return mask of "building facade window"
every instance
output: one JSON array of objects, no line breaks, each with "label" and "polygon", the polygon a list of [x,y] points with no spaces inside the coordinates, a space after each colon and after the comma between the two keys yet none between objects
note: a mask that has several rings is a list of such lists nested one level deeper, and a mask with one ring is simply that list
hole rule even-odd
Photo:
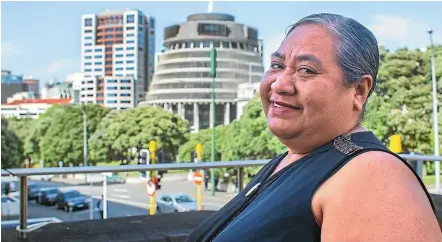
[{"label": "building facade window", "polygon": [[92,59],[92,56],[86,56],[83,58],[88,59]]},{"label": "building facade window", "polygon": [[102,65],[104,63],[100,62],[95,62],[94,65]]},{"label": "building facade window", "polygon": [[100,47],[99,49],[95,49],[95,52],[101,52],[102,50]]},{"label": "building facade window", "polygon": [[120,100],[121,103],[124,104],[122,103],[126,104],[130,104],[132,102],[129,100],[130,101],[126,100]]},{"label": "building facade window", "polygon": [[131,27],[126,27],[126,30],[134,30],[134,27],[130,26]]},{"label": "building facade window", "polygon": [[118,67],[117,66],[116,71],[122,71],[124,69],[122,67]]},{"label": "building facade window", "polygon": [[106,81],[109,83],[117,83],[117,80],[113,79],[110,79]]},{"label": "building facade window", "polygon": [[91,49],[87,49],[83,52],[88,53],[93,51]]},{"label": "building facade window", "polygon": [[117,87],[115,86],[107,86],[107,90],[117,90]]},{"label": "building facade window", "polygon": [[134,43],[134,40],[127,40],[126,43],[129,44]]},{"label": "building facade window", "polygon": [[86,66],[92,65],[92,63],[91,62],[87,62],[83,64]]},{"label": "building facade window", "polygon": [[83,32],[88,33],[92,33],[92,30],[86,30]]},{"label": "building facade window", "polygon": [[115,93],[108,93],[107,96],[110,97],[115,97],[118,95]]},{"label": "building facade window", "polygon": [[125,56],[129,57],[133,57],[135,55],[133,54],[128,54]]},{"label": "building facade window", "polygon": [[101,68],[97,68],[93,70],[96,72],[101,72],[103,70]]},{"label": "building facade window", "polygon": [[118,102],[115,100],[107,100],[107,104],[115,104]]},{"label": "building facade window", "polygon": [[123,64],[123,61],[116,61],[116,64]]},{"label": "building facade window", "polygon": [[128,47],[125,49],[130,50],[134,50],[134,47]]},{"label": "building facade window", "polygon": [[131,83],[131,80],[127,79],[123,79],[125,80],[122,80],[119,82],[124,83]]},{"label": "building facade window", "polygon": [[85,26],[92,26],[92,18],[89,18],[85,19],[84,27]]},{"label": "building facade window", "polygon": [[92,36],[85,36],[85,40],[91,40],[92,38]]},{"label": "building facade window", "polygon": [[136,35],[133,33],[129,33],[125,36],[130,37],[134,37]]},{"label": "building facade window", "polygon": [[131,15],[127,15],[126,23],[134,23],[135,16],[133,14]]},{"label": "building facade window", "polygon": [[91,69],[86,69],[83,71],[87,72],[91,72]]},{"label": "building facade window", "polygon": [[129,97],[132,95],[128,93],[121,93],[120,96],[123,97]]},{"label": "building facade window", "polygon": [[126,70],[134,70],[134,67],[127,67]]},{"label": "building facade window", "polygon": [[123,49],[123,47],[120,47],[116,48],[116,51],[122,51]]},{"label": "building facade window", "polygon": [[123,57],[123,54],[117,54],[116,57],[119,58]]},{"label": "building facade window", "polygon": [[120,87],[121,90],[130,90],[132,88],[130,87]]},{"label": "building facade window", "polygon": [[127,60],[126,62],[127,64],[131,64],[134,63],[134,60]]},{"label": "building facade window", "polygon": [[95,55],[94,58],[100,59],[104,56],[101,55]]}]

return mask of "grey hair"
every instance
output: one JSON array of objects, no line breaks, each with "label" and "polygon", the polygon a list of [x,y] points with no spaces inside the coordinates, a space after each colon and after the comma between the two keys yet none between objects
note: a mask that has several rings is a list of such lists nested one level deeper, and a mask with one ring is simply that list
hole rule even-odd
[{"label": "grey hair", "polygon": [[[287,36],[298,26],[306,24],[317,24],[328,30],[339,39],[337,46],[337,54],[341,68],[344,74],[344,83],[348,86],[357,82],[358,82],[363,75],[371,75],[373,79],[373,86],[369,92],[368,97],[371,95],[377,83],[377,76],[379,65],[379,52],[378,43],[373,33],[363,25],[353,19],[342,16],[341,15],[325,13],[318,13],[303,18],[293,25],[289,26],[290,29],[286,35]],[[361,118],[362,120],[365,112],[366,102],[365,102]]]}]

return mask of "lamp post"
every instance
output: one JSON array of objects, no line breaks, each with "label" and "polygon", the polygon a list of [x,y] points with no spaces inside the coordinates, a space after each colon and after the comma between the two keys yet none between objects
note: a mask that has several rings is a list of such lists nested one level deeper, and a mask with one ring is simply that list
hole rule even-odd
[{"label": "lamp post", "polygon": [[[434,52],[434,48],[432,35],[433,31],[434,30],[430,29],[427,32],[429,33],[431,49],[431,60],[432,82],[432,99],[433,105],[433,122],[434,144],[434,152],[435,156],[439,156],[439,149],[438,126],[438,102],[437,95],[436,76],[435,67]],[[440,190],[440,163],[439,161],[435,161],[435,184],[436,190],[439,194]]]},{"label": "lamp post", "polygon": [[[212,77],[212,95],[211,106],[212,114],[211,112],[212,120],[212,129],[211,150],[211,161],[214,162],[215,160],[215,117],[216,119],[215,110],[215,88],[216,68],[217,64],[216,60],[217,56],[217,52],[215,48],[211,48],[210,53],[210,73]],[[215,175],[214,168],[211,168],[211,175],[212,193],[213,197],[215,194]]]},{"label": "lamp post", "polygon": [[87,133],[87,116],[82,104],[80,104],[80,109],[83,115],[83,131],[84,135],[83,139],[84,145],[84,166],[88,166],[88,150]]}]

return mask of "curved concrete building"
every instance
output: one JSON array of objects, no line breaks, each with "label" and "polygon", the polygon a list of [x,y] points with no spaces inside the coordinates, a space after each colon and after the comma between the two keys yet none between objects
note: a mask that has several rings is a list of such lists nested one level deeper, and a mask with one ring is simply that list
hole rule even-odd
[{"label": "curved concrete building", "polygon": [[145,101],[139,105],[159,105],[182,116],[188,120],[194,131],[211,127],[211,87],[212,79],[210,75],[210,49],[213,47],[217,49],[217,76],[215,81],[216,125],[229,123],[237,117],[237,111],[238,85],[245,83],[255,83],[260,82],[264,69],[262,61],[262,55],[263,51],[262,40],[258,39],[258,33],[257,29],[235,22],[234,16],[225,14],[206,13],[189,15],[186,23],[166,27],[164,33],[164,42],[165,50],[157,55],[154,75]]}]

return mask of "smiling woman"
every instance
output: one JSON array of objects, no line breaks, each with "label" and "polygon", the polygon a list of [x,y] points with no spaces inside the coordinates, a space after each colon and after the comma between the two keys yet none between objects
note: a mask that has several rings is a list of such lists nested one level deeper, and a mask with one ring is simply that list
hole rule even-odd
[{"label": "smiling woman", "polygon": [[202,224],[189,236],[188,241],[372,241],[441,241],[442,237],[434,212],[432,201],[421,180],[401,157],[389,151],[372,132],[368,131],[360,124],[367,100],[375,87],[379,61],[379,52],[376,38],[367,28],[352,19],[333,14],[315,14],[304,18],[293,25],[279,48],[271,57],[270,67],[263,77],[260,88],[261,100],[269,129],[288,150],[269,162],[246,188],[220,210]]}]

